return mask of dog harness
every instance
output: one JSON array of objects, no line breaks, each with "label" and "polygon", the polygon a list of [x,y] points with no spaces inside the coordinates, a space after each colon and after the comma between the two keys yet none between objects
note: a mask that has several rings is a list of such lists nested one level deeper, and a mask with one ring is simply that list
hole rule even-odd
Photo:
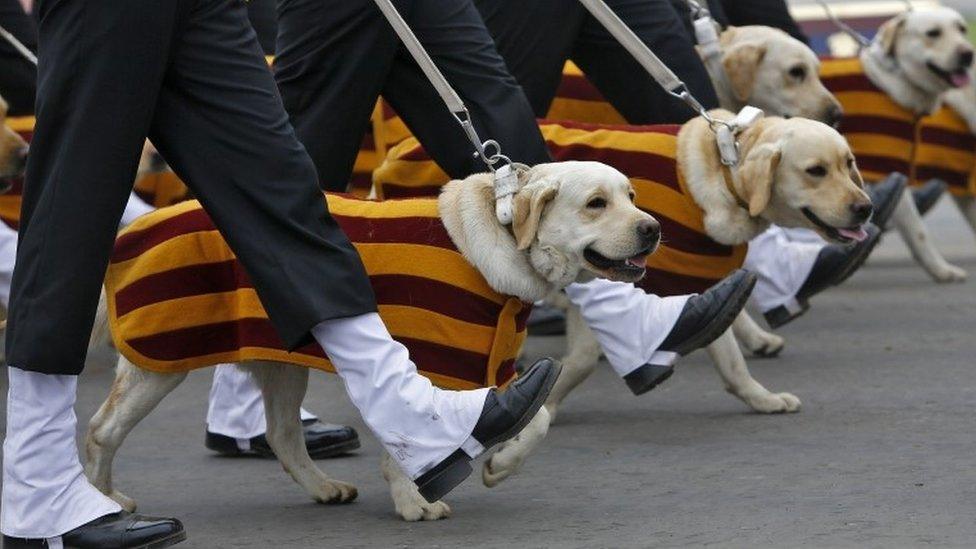
[{"label": "dog harness", "polygon": [[915,167],[912,176],[912,184],[919,185],[933,179],[941,179],[949,185],[949,191],[958,196],[976,196],[976,137],[964,119],[949,107],[943,107],[933,115],[923,118],[918,129],[915,156]]},{"label": "dog harness", "polygon": [[[316,343],[288,352],[274,330],[245,271],[197,201],[189,201],[142,216],[118,236],[105,283],[111,330],[116,347],[128,360],[142,368],[159,372],[181,372],[223,363],[262,360],[276,361],[329,371],[335,371]],[[515,376],[514,361],[526,335],[525,324],[531,305],[496,292],[456,248],[439,217],[437,200],[423,199],[377,202],[330,194],[326,197],[330,212],[361,254],[375,293],[381,317],[395,339],[406,345],[419,370],[442,388],[465,389],[505,384]]]},{"label": "dog harness", "polygon": [[[555,160],[589,160],[602,162],[616,168],[629,177],[637,195],[636,205],[660,221],[664,238],[659,250],[648,259],[648,274],[638,285],[649,292],[661,295],[681,295],[701,292],[743,264],[747,245],[729,247],[716,242],[705,233],[702,209],[694,201],[677,167],[677,126],[614,126],[564,122],[540,122],[540,128]],[[410,138],[392,149],[386,161],[374,174],[374,189],[379,197],[434,196],[449,178],[427,155],[415,139]]]}]

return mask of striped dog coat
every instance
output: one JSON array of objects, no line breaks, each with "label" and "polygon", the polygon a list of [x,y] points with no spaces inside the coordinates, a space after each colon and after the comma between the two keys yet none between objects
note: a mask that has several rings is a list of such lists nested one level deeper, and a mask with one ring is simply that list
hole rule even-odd
[{"label": "striped dog coat", "polygon": [[[694,201],[677,167],[677,126],[607,126],[562,122],[540,122],[540,128],[555,160],[589,160],[603,162],[627,175],[635,189],[637,206],[654,216],[661,224],[664,238],[658,251],[649,258],[647,276],[637,285],[649,292],[661,295],[678,295],[700,293],[742,265],[746,251],[746,245],[731,247],[717,243],[705,233],[702,209]],[[434,196],[449,179],[425,153],[414,138],[410,138],[392,149],[386,161],[374,174],[374,189],[379,197]]]},{"label": "striped dog coat", "polygon": [[[270,360],[330,371],[334,370],[316,343],[288,353],[272,326],[246,273],[197,201],[189,201],[142,216],[118,236],[105,282],[111,332],[118,351],[138,367],[159,372],[180,372],[227,362]],[[494,291],[476,269],[458,252],[438,215],[436,199],[377,202],[330,194],[326,196],[330,211],[360,253],[376,295],[380,315],[394,338],[404,344],[421,372],[439,386],[456,390],[506,384],[514,375],[514,361],[526,335],[525,324],[531,305]]]}]

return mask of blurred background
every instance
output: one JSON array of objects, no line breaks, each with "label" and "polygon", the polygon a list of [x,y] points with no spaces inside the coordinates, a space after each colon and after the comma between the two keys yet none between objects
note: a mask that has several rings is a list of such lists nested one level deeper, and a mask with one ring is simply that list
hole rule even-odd
[{"label": "blurred background", "polygon": [[[788,0],[795,16],[802,24],[806,32],[811,38],[813,47],[821,54],[833,53],[837,55],[851,55],[855,44],[848,38],[837,32],[836,27],[826,18],[823,7],[814,0]],[[900,0],[827,0],[837,15],[841,17],[859,31],[868,36],[885,20],[897,13],[905,10],[907,4]],[[913,0],[912,4],[920,8],[941,3],[957,9],[973,22],[976,22],[976,0]],[[971,25],[971,36],[976,41],[976,23]]]}]

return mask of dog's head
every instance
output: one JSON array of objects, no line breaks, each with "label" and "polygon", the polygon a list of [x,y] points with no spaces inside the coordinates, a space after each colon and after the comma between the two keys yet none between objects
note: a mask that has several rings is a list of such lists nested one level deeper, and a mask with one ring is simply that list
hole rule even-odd
[{"label": "dog's head", "polygon": [[[0,179],[5,180],[23,175],[25,170],[28,151],[28,145],[21,136],[6,125],[8,105],[4,99],[0,98],[0,124],[2,128],[0,136]],[[1,186],[4,193],[9,189],[11,184],[7,183]]]},{"label": "dog's head", "polygon": [[886,56],[895,60],[912,85],[937,95],[951,89],[963,87],[971,82],[970,70],[974,62],[974,48],[967,38],[968,29],[965,21],[959,13],[949,8],[940,7],[935,9],[922,11],[918,10],[904,13],[886,22],[879,30],[874,47],[879,49]]},{"label": "dog's head", "polygon": [[532,167],[526,175],[524,184],[514,198],[513,232],[519,249],[528,251],[533,267],[549,280],[575,278],[584,273],[619,281],[636,282],[644,276],[647,256],[654,252],[660,241],[660,225],[653,217],[637,208],[633,202],[635,194],[627,177],[615,169],[597,162],[573,162],[544,163]]},{"label": "dog's head", "polygon": [[756,106],[772,116],[809,118],[833,125],[838,124],[843,114],[840,104],[819,79],[820,61],[809,47],[781,30],[763,26],[730,27],[722,36],[723,51],[722,62],[733,94],[740,103]]},{"label": "dog's head", "polygon": [[742,158],[737,175],[743,199],[748,203],[750,215],[761,217],[780,226],[813,229],[826,239],[841,243],[859,241],[866,237],[863,227],[873,213],[872,203],[863,188],[864,184],[846,140],[834,129],[820,122],[796,118],[792,119],[767,119],[741,136]]}]

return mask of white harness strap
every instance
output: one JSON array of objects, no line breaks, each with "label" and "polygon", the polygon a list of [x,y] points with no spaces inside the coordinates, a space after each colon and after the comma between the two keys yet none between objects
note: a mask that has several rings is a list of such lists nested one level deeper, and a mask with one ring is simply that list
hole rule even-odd
[{"label": "white harness strap", "polygon": [[481,158],[493,174],[496,200],[496,215],[500,223],[507,225],[511,223],[513,218],[513,197],[519,187],[518,172],[522,169],[521,165],[513,167],[512,162],[501,153],[500,145],[494,140],[482,141],[474,128],[469,112],[460,97],[434,63],[411,29],[390,0],[375,0],[376,4],[406,47],[444,103],[453,115],[476,150],[475,156]]}]

